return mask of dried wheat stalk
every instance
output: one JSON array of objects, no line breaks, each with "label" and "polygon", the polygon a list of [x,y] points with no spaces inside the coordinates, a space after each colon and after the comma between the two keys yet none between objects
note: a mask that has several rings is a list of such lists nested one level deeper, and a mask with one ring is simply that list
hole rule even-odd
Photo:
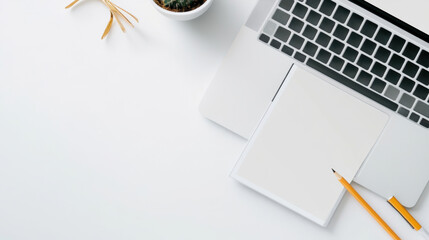
[{"label": "dried wheat stalk", "polygon": [[[113,21],[114,17],[115,18],[123,32],[127,32],[124,26],[121,21],[122,18],[124,20],[133,27],[135,26],[129,20],[122,12],[126,13],[127,14],[133,18],[137,23],[139,22],[137,18],[129,12],[118,6],[109,0],[100,0],[109,8],[110,12],[110,17],[109,21],[101,38],[102,39],[104,39],[110,31]],[[67,9],[71,7],[76,4],[79,0],[74,0],[74,1],[65,7]]]}]

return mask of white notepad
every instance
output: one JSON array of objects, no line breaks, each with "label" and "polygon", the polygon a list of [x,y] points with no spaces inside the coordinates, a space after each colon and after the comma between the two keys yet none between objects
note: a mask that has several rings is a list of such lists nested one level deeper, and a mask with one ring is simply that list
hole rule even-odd
[{"label": "white notepad", "polygon": [[238,181],[323,226],[327,225],[344,192],[342,186],[334,176],[330,168],[334,168],[348,180],[352,180],[381,133],[388,120],[388,115],[350,95],[306,71],[294,66],[269,109],[249,142],[233,171],[232,176]]}]

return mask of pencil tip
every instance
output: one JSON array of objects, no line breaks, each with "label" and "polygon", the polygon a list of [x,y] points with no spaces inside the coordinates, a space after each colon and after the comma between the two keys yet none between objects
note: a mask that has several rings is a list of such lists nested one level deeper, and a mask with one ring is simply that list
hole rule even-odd
[{"label": "pencil tip", "polygon": [[332,167],[331,169],[333,172],[334,174],[336,172]]}]

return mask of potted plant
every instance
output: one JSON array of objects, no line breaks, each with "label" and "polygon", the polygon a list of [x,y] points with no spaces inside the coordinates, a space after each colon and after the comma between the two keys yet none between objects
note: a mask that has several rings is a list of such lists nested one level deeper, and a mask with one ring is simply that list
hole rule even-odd
[{"label": "potted plant", "polygon": [[185,21],[190,20],[196,18],[206,12],[212,3],[213,0],[150,0],[153,4],[156,9],[164,15],[173,19],[181,21]]}]

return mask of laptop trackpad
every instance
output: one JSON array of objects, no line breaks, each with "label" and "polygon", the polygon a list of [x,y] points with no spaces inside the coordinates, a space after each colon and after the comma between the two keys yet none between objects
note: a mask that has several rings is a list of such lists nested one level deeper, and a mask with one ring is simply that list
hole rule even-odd
[{"label": "laptop trackpad", "polygon": [[[251,139],[234,171],[233,176],[237,180],[322,225],[327,224],[342,195],[343,188],[332,174],[331,168],[337,169],[348,181],[352,180],[388,122],[388,115],[356,98],[295,65]],[[314,201],[316,195],[318,200]]]}]

